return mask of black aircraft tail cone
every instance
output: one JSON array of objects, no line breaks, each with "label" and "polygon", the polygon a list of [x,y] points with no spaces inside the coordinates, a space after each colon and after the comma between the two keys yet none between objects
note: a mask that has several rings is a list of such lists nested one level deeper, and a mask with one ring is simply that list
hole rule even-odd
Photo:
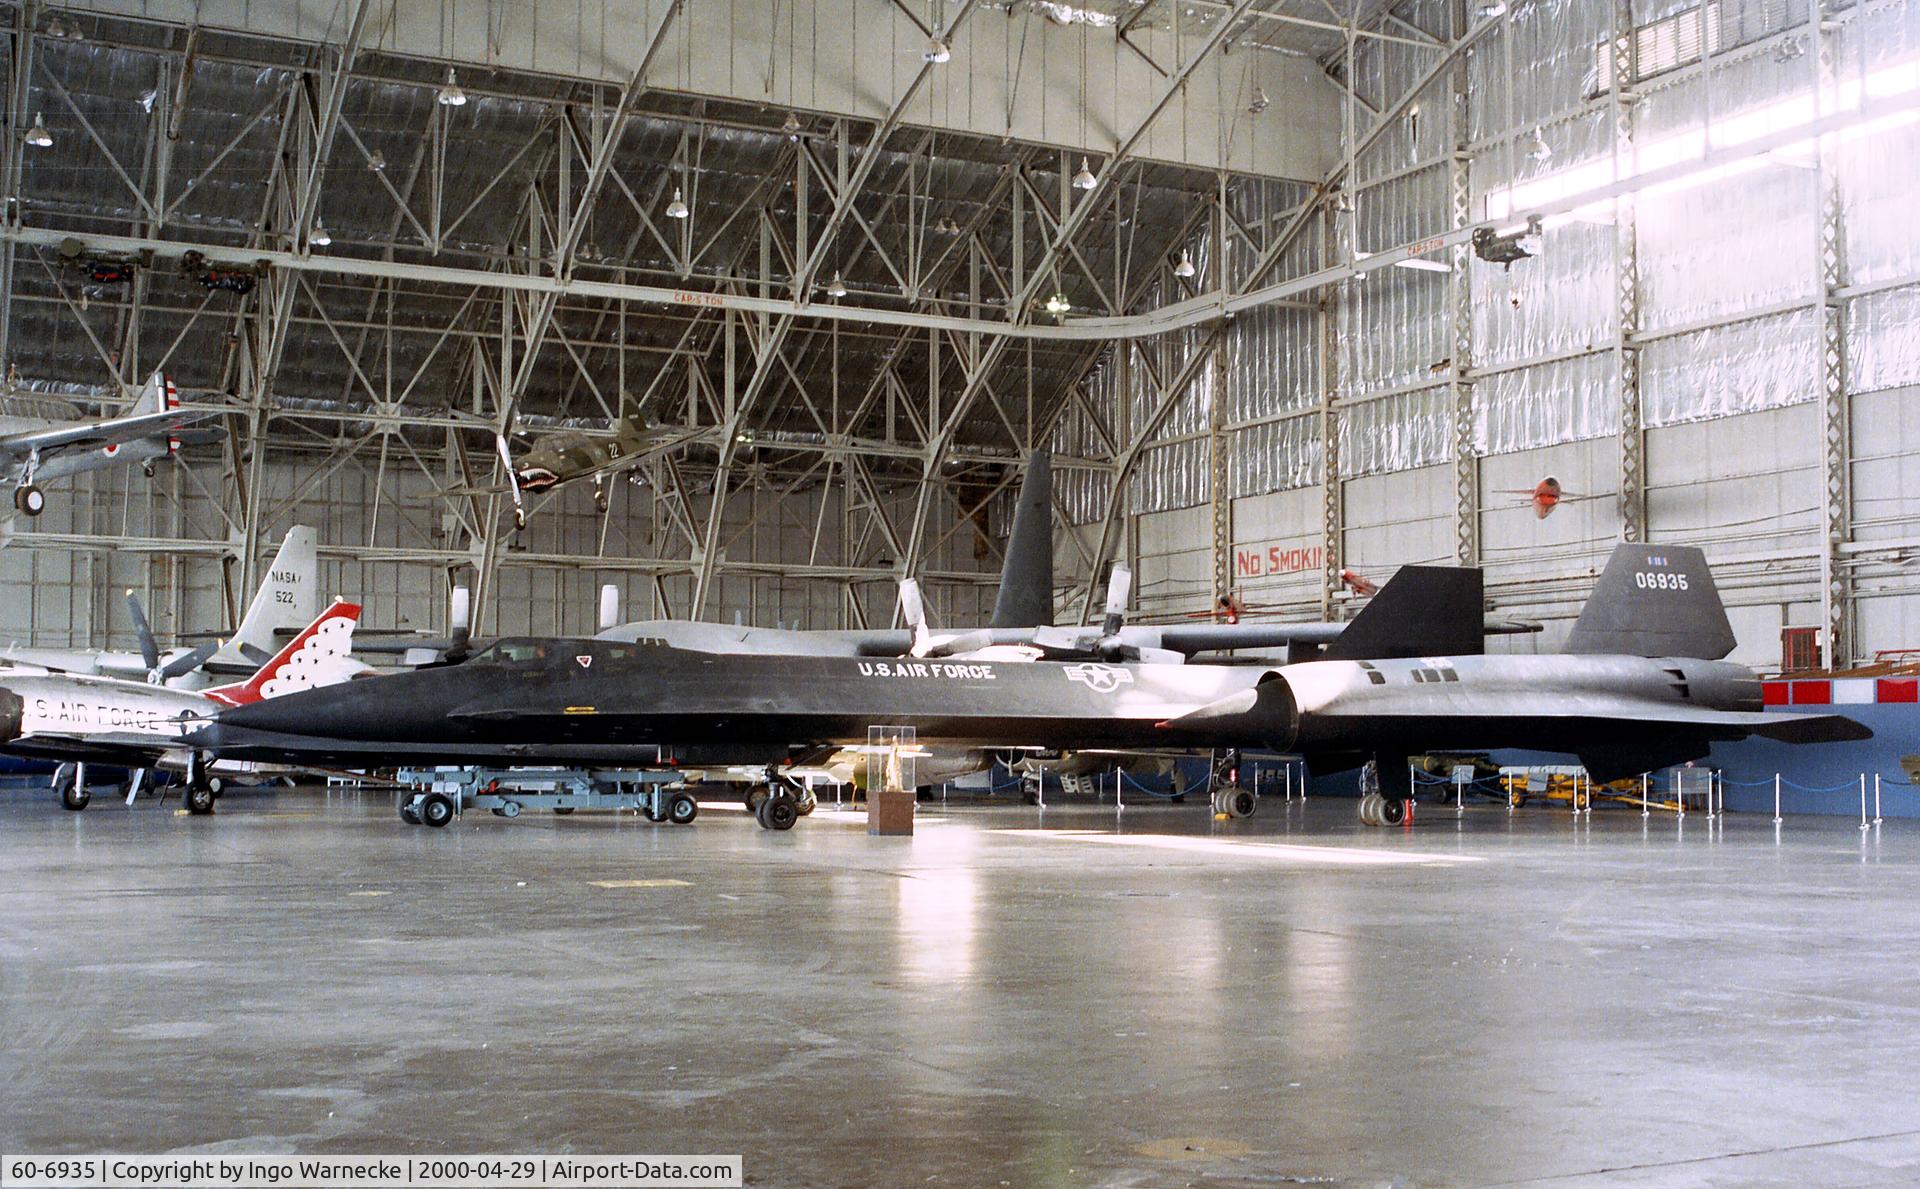
[{"label": "black aircraft tail cone", "polygon": [[1054,622],[1050,455],[1044,451],[1036,451],[1029,457],[1027,471],[1017,500],[1006,549],[999,591],[990,624],[994,628],[1019,628],[1049,625]]},{"label": "black aircraft tail cone", "polygon": [[1481,654],[1484,650],[1483,574],[1478,568],[1403,566],[1324,652],[1326,660],[1380,659]]},{"label": "black aircraft tail cone", "polygon": [[1715,660],[1726,656],[1735,647],[1735,639],[1703,552],[1694,546],[1627,544],[1617,546],[1568,638],[1566,653],[1692,658]]}]

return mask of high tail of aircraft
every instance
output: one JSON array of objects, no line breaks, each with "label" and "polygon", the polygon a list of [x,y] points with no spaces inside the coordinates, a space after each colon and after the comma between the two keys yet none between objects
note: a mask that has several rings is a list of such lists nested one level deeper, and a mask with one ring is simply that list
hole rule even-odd
[{"label": "high tail of aircraft", "polygon": [[362,609],[360,605],[338,600],[245,681],[200,691],[206,697],[225,706],[240,706],[283,694],[339,683],[366,669],[351,660],[353,630]]},{"label": "high tail of aircraft", "polygon": [[1486,627],[1483,572],[1477,568],[1405,566],[1324,649],[1323,658],[1331,660],[1387,659],[1432,655],[1466,655],[1483,653]]},{"label": "high tail of aircraft", "polygon": [[316,530],[312,526],[294,525],[288,531],[234,635],[205,664],[208,672],[235,675],[251,674],[273,656],[287,633],[296,631],[314,620],[319,608]]},{"label": "high tail of aircraft", "polygon": [[998,594],[990,623],[991,628],[1030,628],[1054,623],[1053,561],[1050,456],[1046,451],[1034,451],[1029,457],[1009,532]]},{"label": "high tail of aircraft", "polygon": [[1646,657],[1663,656],[1718,660],[1732,652],[1736,641],[1712,575],[1701,549],[1688,546],[1622,546],[1613,553],[1566,642],[1565,651],[1578,654],[1615,654]]}]

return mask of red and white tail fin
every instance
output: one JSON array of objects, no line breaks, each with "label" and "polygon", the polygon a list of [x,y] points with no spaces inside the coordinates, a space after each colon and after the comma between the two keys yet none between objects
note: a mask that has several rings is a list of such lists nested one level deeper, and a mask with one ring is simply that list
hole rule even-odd
[{"label": "red and white tail fin", "polygon": [[[178,408],[180,402],[177,387],[170,377],[156,370],[142,388],[133,406],[129,411],[130,415],[140,415]],[[179,439],[169,436],[167,440],[168,453],[176,451],[180,444]],[[109,453],[113,453],[113,447],[108,447]]]},{"label": "red and white tail fin", "polygon": [[345,665],[351,651],[353,633],[362,606],[338,599],[245,682],[202,690],[206,697],[231,707],[338,681],[348,672]]}]

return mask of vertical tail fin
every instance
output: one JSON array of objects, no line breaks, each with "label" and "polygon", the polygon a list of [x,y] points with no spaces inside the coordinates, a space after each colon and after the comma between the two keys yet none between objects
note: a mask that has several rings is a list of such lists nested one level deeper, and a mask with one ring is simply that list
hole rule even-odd
[{"label": "vertical tail fin", "polygon": [[[130,411],[130,415],[138,416],[176,408],[180,404],[176,384],[162,372],[154,371],[140,391]],[[165,440],[167,452],[171,454],[179,449],[180,439],[170,435]],[[115,447],[108,447],[110,454]]]},{"label": "vertical tail fin", "polygon": [[996,628],[1031,627],[1053,624],[1053,545],[1052,541],[1050,455],[1044,451],[1032,452],[1017,501],[1009,534],[999,590],[990,626]]},{"label": "vertical tail fin", "polygon": [[281,632],[295,630],[313,621],[319,609],[315,528],[298,524],[289,529],[232,639],[216,655],[216,662],[251,663],[277,650]]},{"label": "vertical tail fin", "polygon": [[140,391],[136,400],[130,411],[130,415],[148,414],[174,408],[179,404],[177,388],[169,377],[156,370],[149,378]]},{"label": "vertical tail fin", "polygon": [[349,674],[342,663],[350,657],[353,631],[361,611],[361,606],[341,600],[335,602],[245,682],[204,690],[205,696],[226,705],[237,706],[299,690],[335,683]]},{"label": "vertical tail fin", "polygon": [[1483,573],[1477,568],[1422,566],[1403,566],[1324,650],[1326,659],[1375,659],[1478,654],[1484,651]]},{"label": "vertical tail fin", "polygon": [[1721,659],[1737,644],[1703,552],[1697,547],[1624,543],[1616,547],[1566,642],[1567,653]]}]

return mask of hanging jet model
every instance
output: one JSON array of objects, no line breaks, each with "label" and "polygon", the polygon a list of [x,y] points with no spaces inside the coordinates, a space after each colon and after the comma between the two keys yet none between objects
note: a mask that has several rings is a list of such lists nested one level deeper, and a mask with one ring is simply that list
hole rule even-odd
[{"label": "hanging jet model", "polygon": [[289,529],[235,633],[224,641],[160,651],[155,643],[142,607],[129,591],[129,612],[141,650],[137,651],[59,649],[9,643],[0,648],[0,663],[21,664],[74,675],[110,677],[194,689],[214,684],[218,674],[241,676],[251,674],[280,647],[284,636],[291,635],[314,619],[319,609],[315,528],[298,524]]},{"label": "hanging jet model", "polygon": [[65,421],[36,417],[0,416],[0,473],[13,488],[14,507],[31,518],[45,510],[46,496],[40,484],[47,480],[126,463],[139,463],[150,478],[156,461],[175,452],[180,445],[219,440],[225,432],[216,428],[190,429],[186,427],[223,415],[224,409],[180,407],[175,385],[158,371],[146,382],[127,415],[95,421]]},{"label": "hanging jet model", "polygon": [[[1735,641],[1703,555],[1694,547],[1618,546],[1560,655],[1486,655],[1476,652],[1251,666],[1188,665],[1126,659],[1045,660],[1017,649],[950,651],[927,639],[920,655],[889,659],[705,654],[652,644],[583,639],[503,640],[460,666],[386,677],[226,710],[187,738],[188,745],[217,757],[310,765],[383,766],[409,762],[616,765],[787,764],[868,741],[871,726],[914,727],[920,743],[947,747],[1144,750],[1240,748],[1300,752],[1314,772],[1350,770],[1371,758],[1394,793],[1381,815],[1389,824],[1404,815],[1411,791],[1394,780],[1410,754],[1519,747],[1575,754],[1599,782],[1703,757],[1713,743],[1759,735],[1792,743],[1858,740],[1872,732],[1842,715],[1763,711],[1760,682],[1752,669],[1723,661]],[[1454,592],[1425,613],[1453,621],[1449,631],[1422,622],[1418,632],[1479,644],[1479,571],[1405,566],[1335,643],[1363,657],[1369,633],[1390,640],[1405,629],[1391,593],[1408,578]]]},{"label": "hanging jet model", "polygon": [[563,484],[590,478],[594,483],[596,508],[603,513],[609,508],[607,477],[661,452],[706,435],[704,427],[675,429],[649,426],[633,403],[623,399],[620,415],[612,423],[612,436],[593,435],[580,430],[562,430],[537,436],[523,453],[514,456],[506,435],[495,434],[495,445],[507,480],[498,484],[451,487],[439,492],[444,496],[511,494],[516,528],[524,528],[527,520],[526,496],[545,493]]},{"label": "hanging jet model", "polygon": [[[107,765],[132,771],[129,798],[151,779],[151,770],[174,755],[185,755],[180,736],[217,710],[350,679],[366,670],[350,660],[353,628],[362,608],[339,600],[244,681],[192,692],[153,683],[28,670],[0,671],[0,753],[75,764],[71,782],[57,780],[64,808],[84,810],[91,798],[85,769],[88,764]],[[211,812],[216,790],[207,767],[188,755],[187,808],[195,814]]]}]

